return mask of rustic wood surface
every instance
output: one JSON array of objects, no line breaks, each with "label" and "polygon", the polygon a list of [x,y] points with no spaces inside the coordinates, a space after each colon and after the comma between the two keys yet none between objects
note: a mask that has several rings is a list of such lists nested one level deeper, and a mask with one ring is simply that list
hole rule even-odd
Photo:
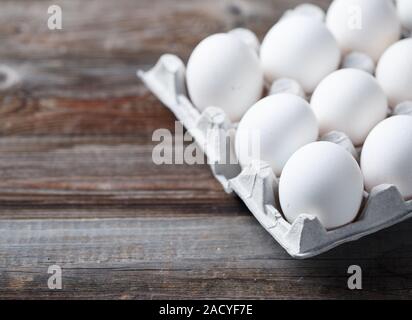
[{"label": "rustic wood surface", "polygon": [[[240,26],[252,28],[261,38],[284,10],[303,2],[296,0],[231,1],[157,0],[98,0],[10,1],[0,0],[0,173],[0,298],[118,298],[122,299],[197,298],[309,298],[322,299],[345,298],[412,298],[412,220],[356,242],[345,245],[319,257],[304,261],[293,260],[258,224],[239,199],[224,193],[206,166],[155,166],[151,160],[153,130],[160,128],[174,129],[174,118],[134,76],[138,68],[148,69],[165,52],[175,53],[186,59],[195,45],[207,35]],[[47,7],[57,3],[63,8],[63,30],[50,31],[47,27]],[[363,268],[363,291],[347,290],[347,268],[354,263]],[[63,290],[50,291],[47,286],[47,268],[54,263],[63,268]],[[329,0],[311,1],[326,7]],[[15,80],[13,85],[2,87],[8,79]]]}]

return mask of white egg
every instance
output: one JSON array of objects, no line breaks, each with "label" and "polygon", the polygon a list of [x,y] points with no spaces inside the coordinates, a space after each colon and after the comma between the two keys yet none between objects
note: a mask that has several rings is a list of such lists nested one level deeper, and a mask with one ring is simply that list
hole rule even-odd
[{"label": "white egg", "polygon": [[378,64],[376,72],[376,78],[382,87],[388,98],[390,106],[393,108],[398,104],[408,100],[412,100],[412,38],[402,40],[396,43],[386,50]]},{"label": "white egg", "polygon": [[401,20],[402,25],[407,29],[411,31],[412,31],[412,1],[410,0],[397,0],[397,6],[398,14]]},{"label": "white egg", "polygon": [[260,54],[262,64],[267,80],[271,82],[280,78],[290,78],[299,82],[307,93],[311,93],[322,79],[327,75],[337,69],[340,62],[340,52],[335,39],[322,22],[316,19],[299,15],[291,15],[291,16],[281,20],[269,31],[262,43]]},{"label": "white egg", "polygon": [[325,134],[331,131],[339,131],[345,133],[352,141],[357,146],[362,144],[371,130],[381,121],[386,118],[388,107],[387,99],[382,89],[373,76],[364,71],[353,69],[342,69],[331,74],[321,82],[313,94],[311,100],[311,105],[318,120],[321,135]]},{"label": "white egg", "polygon": [[246,111],[261,97],[263,88],[263,72],[260,65],[258,57],[244,42],[234,35],[228,34],[215,34],[203,40],[195,49],[191,55],[188,62],[186,75],[188,91],[192,101],[197,108],[201,110],[211,106],[218,107],[224,110],[230,119],[235,122],[239,120]]},{"label": "white egg", "polygon": [[376,186],[383,184],[391,184],[397,186],[402,195],[407,199],[412,199],[412,116],[405,115],[391,117],[387,119],[374,128],[368,137],[362,150],[361,159],[361,166],[364,177],[366,189],[370,191]]},{"label": "white egg", "polygon": [[318,137],[318,127],[316,118],[308,103],[303,99],[297,96],[290,94],[278,94],[264,98],[254,105],[244,116],[238,126],[235,142],[235,146],[236,154],[242,166],[246,166],[257,160],[262,160],[270,164],[273,169],[275,174],[279,176],[285,164],[291,155],[298,149],[304,145],[315,141]]},{"label": "white egg", "polygon": [[327,13],[326,22],[328,27],[334,35],[338,42],[342,50],[345,54],[351,51],[356,51],[365,53],[372,57],[376,62],[388,46],[399,40],[401,33],[401,25],[393,2],[389,0],[334,0]]},{"label": "white egg", "polygon": [[309,214],[317,217],[326,229],[334,229],[352,222],[358,214],[362,201],[364,188],[362,175],[359,166],[351,154],[341,147],[331,142],[316,142],[305,146],[294,153],[284,168],[279,183],[279,199],[283,213],[288,221],[292,223],[301,214]]}]

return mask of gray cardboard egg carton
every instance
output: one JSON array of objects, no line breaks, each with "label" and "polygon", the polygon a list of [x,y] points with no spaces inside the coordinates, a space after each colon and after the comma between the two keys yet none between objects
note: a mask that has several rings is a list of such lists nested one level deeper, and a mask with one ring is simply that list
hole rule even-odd
[{"label": "gray cardboard egg carton", "polygon": [[[227,193],[236,193],[244,202],[259,222],[270,234],[292,257],[304,259],[318,255],[344,243],[353,241],[382,229],[386,228],[412,217],[412,201],[405,202],[396,187],[388,185],[377,186],[368,196],[365,192],[365,199],[363,207],[355,222],[334,230],[328,231],[324,228],[317,218],[303,213],[291,224],[285,220],[280,212],[277,197],[278,181],[270,167],[262,162],[253,164],[243,169],[237,164],[227,164],[228,153],[233,157],[233,133],[236,129],[236,125],[230,123],[223,111],[212,107],[201,113],[193,106],[186,95],[185,82],[185,67],[182,61],[176,56],[167,54],[161,57],[157,64],[148,72],[139,71],[138,75],[146,85],[175,115],[184,125],[206,155],[214,175],[221,184]],[[337,132],[332,132],[322,139],[339,144],[357,157],[357,152],[347,137]],[[409,113],[411,110],[409,105],[399,112]],[[232,140],[225,137],[232,136]]]}]

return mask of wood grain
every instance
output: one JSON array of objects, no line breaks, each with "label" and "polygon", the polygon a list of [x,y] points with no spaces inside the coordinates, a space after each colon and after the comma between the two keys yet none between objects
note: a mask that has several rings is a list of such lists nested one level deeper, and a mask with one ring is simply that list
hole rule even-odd
[{"label": "wood grain", "polygon": [[[224,1],[178,0],[100,1],[60,0],[7,1],[0,0],[0,87],[6,76],[15,76],[15,84],[0,92],[0,298],[156,299],[163,298],[302,298],[307,299],[412,298],[412,222],[406,222],[357,242],[345,245],[319,257],[305,261],[293,260],[258,224],[238,198],[224,193],[212,176],[208,167],[182,165],[156,166],[152,161],[152,132],[159,128],[174,129],[174,118],[136,78],[135,73],[138,68],[148,69],[164,52],[176,53],[186,60],[195,45],[210,33],[226,31],[237,26],[249,27],[262,37],[283,11],[303,2],[298,0]],[[363,268],[364,290],[355,292],[347,290],[347,267],[357,263]],[[63,30],[51,31],[47,29],[47,7],[57,3],[63,8]],[[47,267],[58,263],[63,269],[63,290],[52,291],[47,288]],[[329,0],[310,1],[326,8]]]}]

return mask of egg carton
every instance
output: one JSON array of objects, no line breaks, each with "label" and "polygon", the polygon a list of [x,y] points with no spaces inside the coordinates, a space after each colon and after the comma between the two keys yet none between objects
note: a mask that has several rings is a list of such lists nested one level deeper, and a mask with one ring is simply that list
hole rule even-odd
[{"label": "egg carton", "polygon": [[[233,139],[237,124],[232,124],[221,109],[211,107],[201,112],[192,105],[187,96],[185,85],[185,65],[177,56],[166,54],[161,57],[156,65],[149,72],[138,71],[138,76],[145,84],[160,100],[164,105],[168,107],[183,124],[205,154],[215,177],[220,182],[227,193],[235,193],[240,197],[259,222],[272,237],[294,258],[304,259],[318,255],[344,243],[357,240],[365,236],[391,226],[412,217],[412,201],[405,202],[397,188],[391,185],[382,185],[373,189],[370,194],[365,194],[361,212],[354,222],[334,230],[326,230],[316,217],[303,213],[291,224],[282,216],[277,195],[278,181],[269,165],[263,162],[256,162],[242,169],[238,163],[227,162],[228,156],[234,158]],[[335,131],[323,137],[323,140],[331,141],[340,145],[357,157],[357,152],[348,138],[342,134]],[[411,108],[406,108],[409,113]]]}]

